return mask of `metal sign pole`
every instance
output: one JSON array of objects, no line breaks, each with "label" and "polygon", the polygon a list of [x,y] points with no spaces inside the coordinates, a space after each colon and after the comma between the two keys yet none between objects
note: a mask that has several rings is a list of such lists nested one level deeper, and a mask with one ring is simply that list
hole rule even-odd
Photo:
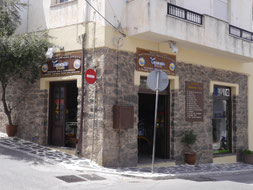
[{"label": "metal sign pole", "polygon": [[156,97],[155,106],[155,110],[154,125],[154,131],[153,142],[153,146],[152,161],[152,175],[154,171],[154,167],[155,153],[156,137],[156,129],[157,115],[158,99],[159,82],[159,76],[160,72],[158,71],[155,73],[157,74],[156,87]]}]

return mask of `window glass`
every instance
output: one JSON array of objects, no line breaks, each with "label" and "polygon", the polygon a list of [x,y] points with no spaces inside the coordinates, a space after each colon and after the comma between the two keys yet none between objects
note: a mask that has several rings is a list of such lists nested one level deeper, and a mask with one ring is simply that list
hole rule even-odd
[{"label": "window glass", "polygon": [[147,77],[145,77],[141,76],[140,79],[140,87],[143,88],[147,88],[148,90],[147,81]]},{"label": "window glass", "polygon": [[51,0],[52,4],[58,4],[63,3],[68,1],[70,0],[52,0],[52,2]]},{"label": "window glass", "polygon": [[227,143],[227,136],[228,138],[227,131],[227,122],[226,117],[227,113],[226,109],[227,101],[225,100],[214,100],[213,107],[213,147],[214,153],[218,153],[222,151],[226,151],[228,150]]},{"label": "window glass", "polygon": [[214,154],[221,153],[227,153],[231,152],[231,147],[232,143],[231,136],[231,99],[230,90],[229,88],[219,87],[215,87],[214,89],[213,112],[212,127],[213,125],[213,152]]}]

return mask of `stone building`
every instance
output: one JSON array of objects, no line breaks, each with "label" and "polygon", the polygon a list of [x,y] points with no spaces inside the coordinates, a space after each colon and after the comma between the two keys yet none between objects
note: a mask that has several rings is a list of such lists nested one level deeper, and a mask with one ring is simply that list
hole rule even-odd
[{"label": "stone building", "polygon": [[[80,150],[83,156],[94,160],[101,165],[111,167],[136,166],[139,160],[151,158],[153,136],[155,101],[155,92],[149,89],[146,84],[149,73],[154,70],[164,70],[169,80],[169,86],[159,94],[157,124],[156,158],[173,160],[176,164],[182,164],[185,149],[182,139],[185,132],[192,130],[197,134],[197,141],[194,145],[197,155],[197,163],[235,162],[241,150],[248,148],[253,149],[253,130],[252,109],[253,105],[252,96],[253,70],[252,63],[253,57],[252,0],[232,0],[132,0],[121,1],[115,0],[46,0],[42,1],[30,0],[28,9],[22,12],[23,22],[18,32],[33,32],[47,29],[52,37],[54,56],[42,65],[41,78],[31,86],[22,82],[14,83],[8,90],[9,100],[23,99],[13,114],[15,123],[19,126],[17,136],[46,145],[67,146],[75,148],[75,143],[79,135],[81,119],[81,95],[84,94],[82,143]],[[84,89],[82,94],[82,34],[86,34],[85,47],[85,59],[84,70],[93,69],[97,72],[97,81],[93,84],[84,83]],[[0,109],[0,130],[5,131],[6,118],[1,104]],[[121,109],[122,117],[116,117],[117,109]],[[117,118],[121,128],[117,128]]]}]

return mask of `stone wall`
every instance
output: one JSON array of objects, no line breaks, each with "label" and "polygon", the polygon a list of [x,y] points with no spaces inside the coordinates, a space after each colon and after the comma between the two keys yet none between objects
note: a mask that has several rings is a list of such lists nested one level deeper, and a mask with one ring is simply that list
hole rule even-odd
[{"label": "stone wall", "polygon": [[[89,85],[85,82],[84,103],[84,124],[82,154],[84,157],[89,158],[101,165],[109,167],[115,167],[136,166],[138,158],[137,138],[138,132],[138,91],[139,87],[134,85],[134,76],[136,61],[136,54],[104,48],[97,49],[88,51],[86,60],[85,69],[92,68],[96,68],[98,79],[96,85]],[[239,95],[232,98],[232,107],[233,121],[232,125],[233,133],[233,152],[236,153],[243,148],[247,148],[248,144],[248,87],[247,76],[242,74],[223,70],[219,70],[191,64],[183,63],[177,63],[177,74],[179,77],[179,90],[170,90],[170,144],[171,158],[176,160],[177,165],[183,163],[184,148],[181,140],[185,130],[193,129],[197,133],[198,137],[197,142],[194,147],[197,151],[197,163],[205,163],[212,162],[213,155],[212,150],[212,129],[213,97],[209,93],[210,81],[219,81],[239,84]],[[42,144],[47,144],[48,126],[48,91],[39,89],[39,81],[31,85],[21,81],[17,83],[11,83],[7,90],[7,96],[9,101],[22,100],[13,115],[14,123],[19,125],[18,134],[19,137]],[[204,121],[191,123],[185,121],[185,81],[204,83]],[[134,106],[134,121],[133,128],[124,130],[113,129],[113,105],[130,105]],[[5,131],[5,126],[7,119],[3,112],[2,104],[0,102],[0,131]],[[80,113],[81,89],[79,89],[78,102],[78,121],[80,125]],[[95,110],[95,121],[92,117]],[[95,96],[95,108],[93,111],[94,101]]]},{"label": "stone wall", "polygon": [[[103,48],[97,50],[88,52],[86,68],[94,68],[94,65],[98,64],[97,71],[98,76],[103,80],[98,80],[96,86],[96,102],[95,107],[96,117],[94,131],[93,157],[96,162],[104,166],[111,167],[135,166],[137,163],[137,139],[138,105],[138,87],[134,86],[135,54]],[[85,126],[83,144],[83,156],[91,157],[92,152],[93,116],[93,108],[94,86],[85,84],[85,101],[84,120]],[[113,129],[113,105],[134,105],[134,128],[125,130],[119,130]]]},{"label": "stone wall", "polygon": [[[248,79],[246,75],[223,70],[219,70],[191,64],[181,63],[177,63],[177,74],[179,77],[179,90],[171,90],[171,140],[172,144],[171,151],[172,158],[174,158],[178,164],[183,163],[184,148],[181,141],[184,131],[192,129],[197,133],[197,142],[194,148],[197,152],[197,163],[205,163],[212,162],[213,155],[212,150],[212,125],[213,103],[213,97],[209,93],[210,85],[210,81],[218,81],[239,84],[239,96],[236,97],[232,96],[232,111],[233,119],[232,123],[233,143],[233,153],[238,153],[238,149],[247,148],[248,144],[248,88],[247,90]],[[186,122],[185,117],[185,81],[203,83],[204,87],[204,122]]]},{"label": "stone wall", "polygon": [[[44,90],[40,90],[39,81],[38,79],[34,84],[30,84],[24,81],[12,82],[7,86],[7,91],[6,93],[7,101],[14,105],[18,106],[13,110],[12,116],[13,120],[13,124],[18,125],[18,131],[17,136],[24,139],[42,144],[47,144],[47,130],[48,126],[47,122],[48,112],[47,105],[48,107],[48,92]],[[0,130],[5,133],[5,125],[8,123],[7,118],[3,111],[3,106],[1,101],[0,106]],[[2,96],[2,89],[0,89],[0,96]]]},{"label": "stone wall", "polygon": [[[134,74],[136,62],[136,54],[103,48],[92,51],[88,52],[86,69],[93,68],[97,64],[97,74],[103,79],[97,81],[96,92],[96,104],[95,108],[96,116],[94,132],[93,159],[98,163],[104,166],[113,167],[136,166],[138,158],[137,142],[138,128],[138,86],[134,86]],[[213,97],[209,93],[210,81],[219,81],[239,84],[240,90],[239,96],[233,98],[233,152],[235,153],[242,148],[246,148],[248,144],[247,133],[248,128],[247,101],[247,76],[239,73],[214,69],[196,65],[183,63],[177,63],[177,74],[179,77],[179,90],[171,90],[170,113],[170,142],[171,158],[175,160],[177,164],[183,163],[184,145],[180,142],[185,131],[192,129],[197,133],[198,139],[194,148],[197,152],[197,163],[207,163],[212,162],[213,157],[212,148],[212,131]],[[187,81],[203,83],[204,87],[204,121],[191,123],[185,121],[185,82]],[[85,85],[85,105],[84,122],[85,127],[84,131],[83,150],[84,156],[90,158],[92,153],[92,141],[93,107],[94,85]],[[134,129],[120,130],[113,129],[113,104],[126,105],[134,105]]]},{"label": "stone wall", "polygon": [[[105,58],[105,63],[103,79],[105,91],[104,95],[104,103],[106,112],[104,119],[107,124],[105,125],[104,138],[104,165],[115,166],[115,163],[122,167],[127,166],[135,166],[137,163],[137,140],[138,130],[137,126],[138,120],[138,86],[134,86],[134,75],[136,60],[136,55],[132,53],[109,50]],[[112,128],[113,124],[112,119],[113,117],[112,106],[116,104],[121,105],[130,105],[134,106],[134,124],[132,129],[120,130],[116,130]]]}]

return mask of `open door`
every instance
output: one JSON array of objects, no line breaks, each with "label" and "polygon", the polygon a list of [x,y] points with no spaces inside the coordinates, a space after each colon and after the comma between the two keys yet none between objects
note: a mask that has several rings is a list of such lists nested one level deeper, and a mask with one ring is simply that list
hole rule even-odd
[{"label": "open door", "polygon": [[55,82],[50,84],[50,103],[49,108],[50,106],[49,115],[49,139],[48,143],[52,145],[59,146],[63,146],[75,148],[77,140],[76,138],[77,130],[77,100],[78,90],[76,85],[76,81],[68,81],[64,82]]},{"label": "open door", "polygon": [[64,146],[64,136],[65,120],[66,100],[66,86],[62,83],[52,83],[50,86],[51,95],[50,100],[50,133],[51,131],[49,140],[50,144],[58,146]]}]

